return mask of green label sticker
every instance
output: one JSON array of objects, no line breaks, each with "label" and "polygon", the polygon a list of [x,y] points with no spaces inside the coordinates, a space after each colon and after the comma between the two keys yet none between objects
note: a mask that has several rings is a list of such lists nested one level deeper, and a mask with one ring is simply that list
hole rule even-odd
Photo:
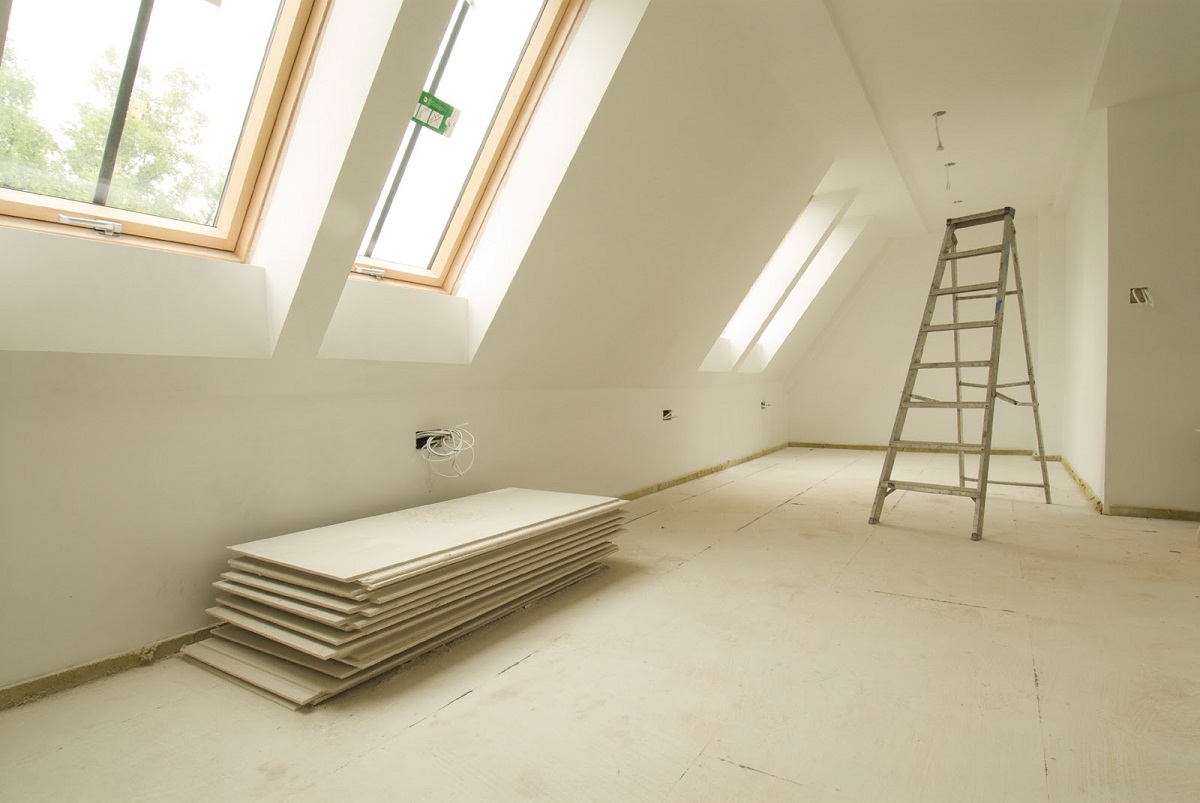
[{"label": "green label sticker", "polygon": [[412,120],[418,124],[426,127],[444,136],[450,136],[459,115],[459,110],[428,92],[422,92],[415,111]]}]

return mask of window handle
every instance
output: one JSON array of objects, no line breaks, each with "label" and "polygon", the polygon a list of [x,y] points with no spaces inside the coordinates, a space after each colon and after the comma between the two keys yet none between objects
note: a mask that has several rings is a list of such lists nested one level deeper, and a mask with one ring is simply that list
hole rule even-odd
[{"label": "window handle", "polygon": [[92,218],[88,218],[59,214],[58,222],[68,225],[91,229],[99,233],[111,236],[120,236],[122,232],[122,224],[118,222]]}]

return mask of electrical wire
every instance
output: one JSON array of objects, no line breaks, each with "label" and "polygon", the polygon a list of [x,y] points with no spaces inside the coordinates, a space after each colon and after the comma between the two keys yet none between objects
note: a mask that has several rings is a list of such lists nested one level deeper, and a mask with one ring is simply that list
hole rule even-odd
[{"label": "electrical wire", "polygon": [[[420,451],[433,473],[445,478],[461,477],[470,470],[474,462],[474,436],[465,429],[466,423],[451,428],[425,430],[417,433],[417,437],[426,439]],[[448,463],[450,473],[445,473],[437,467]],[[460,459],[467,460],[464,466]]]}]

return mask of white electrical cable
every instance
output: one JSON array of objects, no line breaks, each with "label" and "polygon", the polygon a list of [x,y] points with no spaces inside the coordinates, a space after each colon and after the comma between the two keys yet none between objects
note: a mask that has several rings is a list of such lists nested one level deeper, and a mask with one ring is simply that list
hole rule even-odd
[{"label": "white electrical cable", "polygon": [[[465,423],[452,428],[425,430],[417,433],[417,437],[427,438],[420,451],[434,473],[445,478],[461,477],[473,466],[474,458],[473,447],[475,438],[465,429]],[[449,462],[451,473],[443,473],[437,466]],[[465,454],[467,462],[465,466],[460,464],[460,459]]]}]

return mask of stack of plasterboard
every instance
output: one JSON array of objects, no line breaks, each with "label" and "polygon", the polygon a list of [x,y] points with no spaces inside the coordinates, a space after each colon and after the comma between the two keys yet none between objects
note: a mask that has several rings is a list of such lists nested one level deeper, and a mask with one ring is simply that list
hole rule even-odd
[{"label": "stack of plasterboard", "polygon": [[313,705],[596,572],[602,567],[597,561],[617,548],[608,540],[622,528],[622,499],[520,489],[507,489],[233,546],[236,555],[215,585],[222,593],[209,613],[222,622],[208,639],[184,648],[184,655],[292,708]]}]

